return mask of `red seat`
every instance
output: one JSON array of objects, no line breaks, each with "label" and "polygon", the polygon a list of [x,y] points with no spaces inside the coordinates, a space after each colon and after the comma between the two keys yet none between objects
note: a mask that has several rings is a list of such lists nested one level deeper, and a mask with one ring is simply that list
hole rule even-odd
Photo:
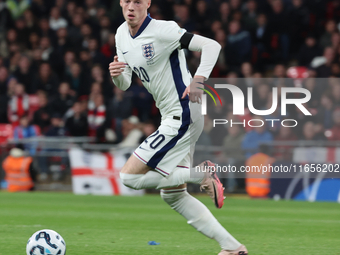
[{"label": "red seat", "polygon": [[29,115],[30,117],[33,116],[34,112],[39,109],[39,100],[37,95],[29,95]]},{"label": "red seat", "polygon": [[13,129],[12,125],[8,124],[0,124],[0,144],[8,143],[7,142],[7,140],[13,137]]},{"label": "red seat", "polygon": [[295,81],[294,82],[295,87],[302,87],[302,83],[304,79],[308,78],[308,70],[306,67],[302,66],[293,66],[295,67],[290,67],[287,71],[287,76]]},{"label": "red seat", "polygon": [[293,66],[295,67],[290,67],[287,71],[287,75],[289,78],[296,79],[304,79],[308,77],[308,69],[306,67],[302,66]]}]

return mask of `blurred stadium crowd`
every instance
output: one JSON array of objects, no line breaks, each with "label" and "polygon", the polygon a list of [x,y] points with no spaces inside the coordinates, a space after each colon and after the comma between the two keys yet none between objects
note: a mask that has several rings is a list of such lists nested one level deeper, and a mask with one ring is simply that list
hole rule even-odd
[{"label": "blurred stadium crowd", "polygon": [[[94,136],[97,142],[110,142],[118,144],[135,146],[139,141],[153,132],[159,124],[160,118],[152,97],[143,86],[140,80],[134,77],[132,85],[125,93],[115,88],[109,76],[108,65],[115,55],[115,31],[123,21],[118,0],[50,0],[0,0],[0,123],[10,123],[14,129],[14,137],[18,139],[40,135],[49,136]],[[254,86],[254,105],[256,109],[268,109],[271,104],[271,86],[278,85],[281,78],[287,78],[287,69],[291,66],[304,67],[309,77],[327,78],[340,76],[340,1],[296,0],[153,0],[150,10],[151,18],[173,20],[188,31],[213,38],[223,46],[217,64],[212,73],[212,77],[247,78],[275,77],[272,84],[247,82],[238,85],[245,91],[248,86]],[[312,92],[312,98],[306,106],[313,113],[313,117],[306,117],[297,111],[292,117],[298,119],[300,128],[295,130],[278,126],[271,128],[265,127],[252,129],[236,126],[220,133],[223,137],[210,134],[211,124],[208,120],[200,143],[207,145],[224,145],[227,157],[243,158],[244,150],[257,149],[259,141],[316,140],[340,140],[340,83],[319,83],[312,79],[301,84]],[[223,107],[211,108],[210,118],[216,116],[227,118],[231,111],[229,98],[224,98],[225,103]],[[199,52],[187,52],[188,67],[193,75],[198,66],[200,56]],[[293,86],[283,80],[283,86]]]}]

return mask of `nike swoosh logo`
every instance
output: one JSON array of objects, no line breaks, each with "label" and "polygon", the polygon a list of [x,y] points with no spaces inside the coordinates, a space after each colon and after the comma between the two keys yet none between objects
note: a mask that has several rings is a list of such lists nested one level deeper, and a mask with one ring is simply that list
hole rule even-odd
[{"label": "nike swoosh logo", "polygon": [[147,149],[141,147],[140,145],[139,147],[140,149],[145,150]]},{"label": "nike swoosh logo", "polygon": [[122,53],[124,54],[123,55],[129,52],[127,51]]}]

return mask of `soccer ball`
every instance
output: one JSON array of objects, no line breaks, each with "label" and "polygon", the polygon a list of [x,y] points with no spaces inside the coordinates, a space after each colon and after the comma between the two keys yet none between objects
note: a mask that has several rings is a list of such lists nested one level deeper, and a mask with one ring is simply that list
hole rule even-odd
[{"label": "soccer ball", "polygon": [[66,244],[62,237],[56,232],[52,230],[45,229],[36,232],[30,237],[27,243],[26,250],[26,254],[29,255],[65,255],[66,253]]}]

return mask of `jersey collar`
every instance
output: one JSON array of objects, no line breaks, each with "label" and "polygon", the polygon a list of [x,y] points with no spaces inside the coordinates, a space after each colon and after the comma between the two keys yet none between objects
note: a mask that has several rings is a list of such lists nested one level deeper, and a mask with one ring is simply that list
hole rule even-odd
[{"label": "jersey collar", "polygon": [[150,15],[149,13],[143,22],[141,26],[135,36],[132,36],[130,33],[130,36],[134,39],[140,35],[144,30],[150,22],[152,19]]}]

